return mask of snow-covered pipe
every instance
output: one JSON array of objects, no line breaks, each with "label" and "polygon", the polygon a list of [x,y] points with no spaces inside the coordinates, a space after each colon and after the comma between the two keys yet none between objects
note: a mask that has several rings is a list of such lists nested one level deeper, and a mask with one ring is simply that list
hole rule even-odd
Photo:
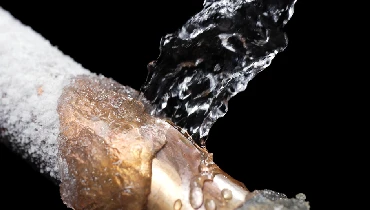
[{"label": "snow-covered pipe", "polygon": [[57,152],[57,138],[60,132],[59,127],[59,119],[57,111],[58,99],[62,93],[63,88],[70,83],[71,78],[81,75],[92,75],[92,73],[84,68],[70,57],[65,55],[39,34],[34,32],[30,27],[24,25],[14,18],[7,12],[0,8],[0,115],[1,135],[6,136],[12,148],[39,167],[41,173],[45,173],[51,177],[57,179],[58,175]]}]

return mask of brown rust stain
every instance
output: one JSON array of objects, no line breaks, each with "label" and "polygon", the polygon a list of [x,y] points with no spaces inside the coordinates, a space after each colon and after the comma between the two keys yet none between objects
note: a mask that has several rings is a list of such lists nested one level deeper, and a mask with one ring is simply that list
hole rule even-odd
[{"label": "brown rust stain", "polygon": [[61,131],[59,139],[60,170],[61,178],[60,190],[63,201],[70,207],[79,210],[102,209],[106,210],[119,209],[141,210],[145,208],[151,185],[151,168],[152,160],[157,151],[161,149],[166,142],[166,130],[170,127],[162,121],[159,122],[148,114],[142,101],[136,100],[138,93],[130,88],[122,86],[110,79],[96,76],[78,76],[69,86],[65,88],[58,104],[58,109]]},{"label": "brown rust stain", "polygon": [[43,87],[41,84],[37,89],[37,95],[40,96],[43,94],[44,90],[43,91]]}]

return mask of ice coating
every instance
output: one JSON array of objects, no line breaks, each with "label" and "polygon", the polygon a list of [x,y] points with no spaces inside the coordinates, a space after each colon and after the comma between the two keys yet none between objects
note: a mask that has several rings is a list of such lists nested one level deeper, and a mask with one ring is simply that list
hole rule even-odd
[{"label": "ice coating", "polygon": [[184,26],[173,34],[169,34],[162,38],[160,45],[160,53],[159,58],[148,65],[148,77],[146,83],[142,88],[144,95],[155,105],[152,114],[164,116],[172,120],[175,124],[188,130],[189,133],[198,144],[203,144],[211,127],[217,119],[225,115],[227,111],[229,99],[246,88],[247,84],[255,75],[269,66],[273,58],[287,46],[287,38],[282,28],[292,16],[295,0],[205,0],[204,9],[186,22]]},{"label": "ice coating", "polygon": [[247,198],[245,203],[235,210],[278,210],[276,209],[283,210],[306,210],[310,209],[309,203],[304,200],[305,199],[292,198],[288,199],[284,194],[279,193],[269,190],[257,190],[252,193],[251,192],[248,198]]},{"label": "ice coating", "polygon": [[94,76],[82,76],[74,79],[70,86],[66,87],[58,103],[58,111],[60,118],[61,134],[59,140],[60,166],[61,182],[60,186],[61,196],[66,205],[77,210],[82,209],[86,210],[91,209],[126,209],[139,210],[144,209],[150,192],[152,159],[156,153],[166,142],[166,131],[171,126],[163,121],[154,118],[145,111],[145,102],[136,100],[139,93],[128,87],[122,86],[110,79]]},{"label": "ice coating", "polygon": [[0,7],[0,143],[4,142],[9,147],[39,168],[40,172],[50,177],[54,180],[58,179],[57,151],[58,145],[57,139],[59,132],[59,122],[57,110],[57,102],[59,97],[62,93],[63,87],[69,84],[71,78],[81,74],[89,75],[93,74],[85,69],[68,56],[65,55],[40,35],[14,18]]}]

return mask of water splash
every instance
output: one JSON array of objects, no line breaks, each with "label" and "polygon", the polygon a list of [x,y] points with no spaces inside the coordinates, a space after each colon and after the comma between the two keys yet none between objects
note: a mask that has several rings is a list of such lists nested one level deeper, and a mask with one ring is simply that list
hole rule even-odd
[{"label": "water splash", "polygon": [[258,73],[267,68],[277,53],[283,51],[287,45],[287,38],[282,29],[293,14],[293,8],[296,0],[205,0],[203,10],[191,18],[177,31],[162,38],[160,45],[160,53],[159,58],[149,64],[147,81],[142,88],[143,95],[154,105],[151,114],[168,118],[177,125],[186,129],[197,143],[204,146],[205,141],[212,126],[217,119],[224,116],[227,112],[229,99],[246,88],[249,81]]}]

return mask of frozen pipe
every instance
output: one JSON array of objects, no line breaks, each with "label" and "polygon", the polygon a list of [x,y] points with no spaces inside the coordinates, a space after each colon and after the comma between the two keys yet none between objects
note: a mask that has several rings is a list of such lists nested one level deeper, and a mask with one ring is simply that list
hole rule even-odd
[{"label": "frozen pipe", "polygon": [[[90,108],[83,104],[79,108],[67,106],[72,103],[70,98],[72,93],[64,92],[64,98],[60,99],[66,86],[73,89],[72,83],[87,83],[74,89],[80,91],[89,86],[93,92],[97,85],[101,85],[100,91],[107,89],[104,85],[115,85],[121,91],[132,91],[133,96],[137,93],[129,88],[121,87],[116,83],[101,76],[97,76],[87,70],[62,53],[30,28],[23,25],[12,17],[5,10],[0,10],[0,93],[1,97],[0,108],[0,115],[1,135],[7,145],[37,166],[41,172],[58,181],[76,182],[76,180],[67,180],[71,174],[62,170],[72,170],[63,164],[67,164],[68,160],[61,160],[63,155],[67,156],[70,151],[63,153],[64,149],[79,149],[70,145],[68,141],[64,142],[63,148],[59,147],[62,141],[57,137],[61,133],[62,125],[65,124],[64,137],[74,138],[72,132],[78,132],[76,122],[72,117],[77,115],[69,109],[81,109],[79,111]],[[175,154],[181,157],[176,151],[172,151],[169,143],[163,148],[163,139],[159,139],[158,147],[154,151],[161,147],[161,152],[157,154],[158,158],[153,161],[152,192],[153,199],[147,203],[155,209],[166,209],[174,205],[181,206],[186,209],[190,208],[190,176],[187,183],[182,183],[182,176],[172,177],[177,171],[173,169],[171,161],[168,157]],[[179,165],[183,161],[185,165],[189,158],[194,162],[192,169],[186,172],[186,177],[198,172],[198,166],[201,152],[191,144],[166,122],[158,120],[154,123],[160,125],[164,135],[175,135],[176,140],[180,138],[184,142],[183,151],[187,151],[191,156],[184,160],[176,160]],[[75,200],[72,190],[61,188],[63,200],[71,207],[84,208],[91,203],[86,196],[80,196]],[[98,119],[92,119],[88,122],[78,121],[85,128],[91,128],[102,137],[107,138],[104,133],[109,129],[107,124]],[[218,183],[225,186],[230,185],[220,175]],[[140,150],[142,145],[131,142],[127,145]],[[121,191],[127,194],[134,190],[129,186]],[[128,164],[129,161],[117,160],[114,164]],[[86,167],[82,171],[89,167],[88,164],[101,164],[93,162],[81,164]],[[64,114],[60,123],[58,110]],[[92,139],[91,133],[84,132],[88,139]],[[141,126],[146,130],[154,129],[147,125]],[[135,137],[140,137],[141,133],[131,133]],[[126,127],[136,127],[127,122]],[[148,162],[149,157],[139,157]],[[97,93],[97,97],[104,97],[102,93]],[[185,189],[176,189],[186,184]],[[246,190],[239,199],[243,200]],[[132,164],[146,165],[132,161]],[[78,199],[85,199],[81,205]],[[131,98],[129,94],[122,99]],[[62,182],[61,187],[68,188]],[[162,200],[158,205],[155,200]],[[203,202],[197,201],[200,207]],[[116,98],[118,106],[120,98]],[[94,170],[100,170],[99,166]],[[141,102],[137,102],[138,107]],[[150,156],[150,151],[146,155]],[[174,182],[169,181],[174,178]]]},{"label": "frozen pipe", "polygon": [[[93,74],[54,47],[46,40],[30,28],[22,24],[0,7],[0,141],[39,168],[41,173],[45,174],[60,184],[61,197],[67,206],[74,209],[147,209],[151,210],[162,209],[247,209],[252,206],[260,208],[277,206],[275,199],[268,199],[266,192],[250,192],[241,184],[227,175],[213,163],[212,156],[204,149],[198,147],[187,138],[185,133],[168,122],[153,117],[145,112],[148,105],[144,99],[139,100],[138,92],[128,87],[123,86],[112,80]],[[308,204],[304,201],[292,199],[293,204],[300,209],[308,209]],[[283,203],[278,205],[290,207],[284,204],[285,200],[279,198]]]}]

